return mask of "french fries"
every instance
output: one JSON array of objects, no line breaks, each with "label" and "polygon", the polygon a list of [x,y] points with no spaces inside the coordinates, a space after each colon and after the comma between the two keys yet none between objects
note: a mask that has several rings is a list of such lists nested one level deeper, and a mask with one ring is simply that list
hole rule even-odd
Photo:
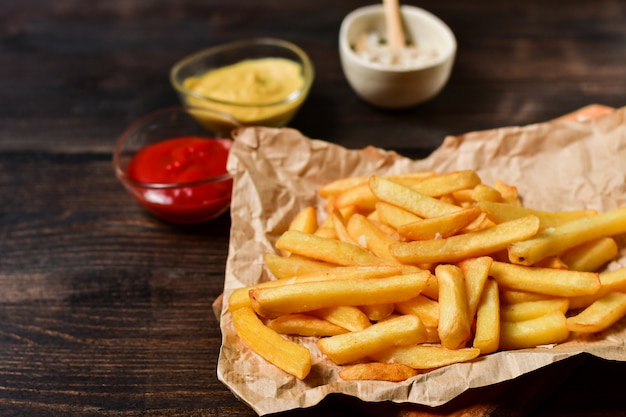
[{"label": "french fries", "polygon": [[367,362],[365,363],[359,363],[345,367],[339,372],[339,376],[344,380],[381,380],[393,382],[403,381],[413,376],[417,375],[419,371],[414,369],[409,366],[398,363]]},{"label": "french fries", "polygon": [[439,283],[439,314],[438,333],[442,346],[449,349],[458,349],[464,347],[471,336],[471,321],[469,315],[466,290],[465,278],[461,269],[453,265],[447,264],[443,264],[436,267],[435,273]]},{"label": "french fries", "polygon": [[234,326],[238,336],[242,341],[247,346],[262,357],[279,368],[301,380],[307,376],[311,368],[311,360],[310,353],[307,348],[286,339],[276,332],[267,326],[263,324],[254,311],[249,307],[244,307],[231,311]]},{"label": "french fries", "polygon": [[319,339],[318,344],[321,351],[337,364],[352,363],[356,361],[375,354],[392,347],[405,345],[418,344],[424,341],[426,337],[426,331],[418,317],[410,315],[405,315],[379,322],[363,330]]},{"label": "french fries", "polygon": [[443,366],[468,361],[502,350],[522,349],[561,343],[579,334],[603,332],[626,315],[626,268],[600,271],[619,254],[618,235],[626,233],[626,207],[602,213],[587,209],[549,212],[523,207],[516,187],[498,180],[491,186],[483,183],[475,171],[460,171],[441,174],[432,172],[343,178],[320,187],[319,195],[327,200],[318,211],[309,206],[300,210],[275,242],[276,253],[264,254],[265,266],[271,280],[232,291],[227,304],[237,333],[244,344],[281,370],[304,380],[311,368],[311,352],[297,341],[304,337],[315,338],[316,353],[339,367],[338,376],[344,380],[371,380],[402,381]]}]

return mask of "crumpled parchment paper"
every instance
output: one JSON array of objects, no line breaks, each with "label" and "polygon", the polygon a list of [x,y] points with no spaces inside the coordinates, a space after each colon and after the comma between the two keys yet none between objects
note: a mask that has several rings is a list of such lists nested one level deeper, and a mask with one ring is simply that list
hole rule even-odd
[{"label": "crumpled parchment paper", "polygon": [[[353,151],[321,140],[306,138],[297,130],[248,127],[235,132],[235,141],[227,167],[235,179],[231,210],[232,224],[223,298],[227,300],[233,289],[271,279],[263,264],[263,254],[274,251],[273,244],[299,210],[310,204],[322,209],[324,201],[316,194],[320,185],[340,177],[426,170],[445,172],[463,169],[475,169],[487,185],[498,179],[517,186],[525,206],[542,210],[565,210],[587,208],[603,211],[626,205],[626,106],[598,119],[558,121],[475,132],[445,139],[441,147],[426,159],[414,161],[395,153],[371,147]],[[312,337],[299,339],[312,353],[312,371],[304,381],[299,381],[268,363],[245,347],[237,338],[226,302],[216,302],[223,338],[218,364],[218,377],[231,391],[260,415],[313,406],[330,393],[340,393],[373,402],[382,401],[407,402],[432,406],[444,404],[468,389],[502,382],[583,352],[611,360],[626,361],[626,318],[603,333],[549,347],[500,352],[485,356],[471,362],[452,365],[419,375],[404,382],[364,381],[343,381],[337,375],[339,368],[321,355]],[[626,266],[626,250],[623,244],[621,254],[608,268]]]}]

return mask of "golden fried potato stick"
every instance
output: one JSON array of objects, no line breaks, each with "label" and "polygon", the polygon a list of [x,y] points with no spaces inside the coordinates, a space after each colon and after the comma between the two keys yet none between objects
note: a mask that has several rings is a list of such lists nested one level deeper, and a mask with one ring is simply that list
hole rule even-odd
[{"label": "golden fried potato stick", "polygon": [[500,223],[531,215],[538,217],[540,221],[540,230],[552,227],[557,227],[562,225],[571,221],[596,215],[598,211],[592,210],[578,210],[554,212],[541,211],[513,204],[489,201],[479,201],[478,204],[482,211],[486,213],[490,219],[496,223]]},{"label": "golden fried potato stick", "polygon": [[475,359],[481,354],[479,348],[464,348],[453,350],[438,346],[416,345],[391,348],[371,356],[378,361],[388,363],[400,363],[418,370],[429,370],[445,366],[456,363],[466,362]]},{"label": "golden fried potato stick", "polygon": [[514,186],[504,182],[500,180],[495,180],[493,186],[501,195],[506,203],[519,206],[521,205],[521,201],[519,197],[518,189]]},{"label": "golden fried potato stick", "polygon": [[266,360],[282,370],[294,376],[300,380],[304,380],[309,373],[311,368],[311,356],[309,350],[305,347],[297,343],[288,340],[284,338],[277,332],[264,325],[251,308],[247,307],[243,307],[232,311],[231,312],[234,327],[238,336],[243,343]]},{"label": "golden fried potato stick", "polygon": [[341,305],[310,311],[308,314],[318,317],[350,331],[357,331],[362,330],[370,326],[371,324],[369,317],[359,308],[354,306],[347,306]]},{"label": "golden fried potato stick", "polygon": [[473,203],[482,201],[499,202],[504,202],[503,198],[499,191],[494,188],[484,184],[477,184],[474,188],[460,191],[453,193],[454,198],[459,202],[463,204],[469,203]]},{"label": "golden fried potato stick", "polygon": [[534,267],[548,268],[557,269],[563,269],[565,270],[570,269],[557,254],[556,256],[551,256],[547,258],[542,259],[542,260],[532,265]]},{"label": "golden fried potato stick", "polygon": [[[320,197],[327,198],[336,195],[348,189],[367,182],[369,181],[370,176],[351,176],[349,177],[345,177],[332,181],[321,186],[319,190]],[[436,173],[428,171],[418,171],[404,174],[392,175],[383,175],[383,177],[394,181],[414,183],[433,176],[437,175]]]},{"label": "golden fried potato stick", "polygon": [[350,217],[347,223],[347,231],[350,237],[361,246],[370,251],[380,258],[388,259],[393,262],[397,262],[389,252],[389,245],[397,241],[391,238],[364,216],[357,213]]},{"label": "golden fried potato stick", "polygon": [[367,183],[362,183],[341,192],[333,197],[333,206],[336,208],[342,208],[350,206],[354,206],[363,212],[369,212],[374,210],[377,200],[376,196],[372,192]]},{"label": "golden fried potato stick", "polygon": [[317,230],[318,226],[317,219],[317,213],[315,207],[310,206],[303,209],[295,215],[288,228],[290,230],[296,230],[307,233],[313,233]]},{"label": "golden fried potato stick", "polygon": [[437,328],[439,323],[439,303],[421,294],[404,302],[398,302],[394,305],[397,312],[404,314],[411,314],[419,317],[426,326],[432,328]]},{"label": "golden fried potato stick", "polygon": [[346,220],[338,209],[334,209],[330,215],[333,221],[333,224],[335,231],[338,240],[356,245],[357,243],[350,235],[347,229],[346,225],[347,221]]},{"label": "golden fried potato stick", "polygon": [[321,186],[318,191],[321,197],[327,199],[330,197],[335,196],[345,191],[361,184],[365,184],[369,180],[369,176],[351,176],[349,177],[344,177],[334,181],[332,181]]},{"label": "golden fried potato stick", "polygon": [[375,322],[383,320],[390,316],[394,312],[395,304],[391,303],[385,303],[387,304],[364,305],[359,307],[363,312],[370,320]]},{"label": "golden fried potato stick", "polygon": [[462,270],[455,265],[443,264],[436,266],[435,273],[439,283],[439,316],[438,333],[443,347],[450,349],[458,349],[464,347],[471,336],[471,325],[472,321],[468,314],[468,308],[465,279]]},{"label": "golden fried potato stick", "polygon": [[501,307],[500,316],[502,320],[512,322],[533,319],[544,315],[554,311],[559,311],[563,313],[566,313],[569,307],[569,299],[565,298],[554,298],[545,300],[529,301],[520,303],[504,305]]},{"label": "golden fried potato stick", "polygon": [[230,310],[245,306],[250,306],[249,290],[253,288],[261,288],[281,286],[297,282],[305,282],[350,279],[364,279],[388,277],[400,274],[401,272],[398,268],[391,266],[348,266],[344,267],[337,267],[330,270],[323,270],[293,276],[289,279],[285,278],[280,280],[267,281],[250,286],[239,288],[233,291],[229,297],[228,301]]},{"label": "golden fried potato stick", "polygon": [[423,264],[448,262],[453,263],[468,258],[488,255],[506,248],[512,243],[530,238],[537,233],[539,222],[538,218],[534,216],[528,216],[498,224],[492,227],[474,232],[451,236],[444,239],[395,243],[390,246],[390,253],[401,262],[412,264]]},{"label": "golden fried potato stick", "polygon": [[376,323],[363,330],[325,338],[319,339],[317,343],[321,351],[335,363],[340,365],[354,362],[372,355],[391,347],[421,343],[425,338],[425,329],[419,318],[411,315],[406,315]]},{"label": "golden fried potato stick", "polygon": [[264,262],[271,274],[278,279],[285,279],[304,274],[324,272],[337,267],[337,265],[316,260],[306,257],[294,255],[288,256],[283,256],[273,253],[268,253],[264,255]]},{"label": "golden fried potato stick", "polygon": [[310,258],[340,265],[393,265],[398,263],[396,262],[378,257],[365,249],[357,245],[337,240],[295,231],[287,231],[279,237],[275,244],[276,248],[280,250],[284,250]]},{"label": "golden fried potato stick", "polygon": [[599,290],[601,285],[598,273],[565,270],[545,268],[530,267],[494,261],[491,266],[490,274],[498,283],[501,287],[549,295],[557,297],[569,297],[594,294]]},{"label": "golden fried potato stick", "polygon": [[597,300],[578,314],[567,318],[567,326],[570,331],[582,333],[595,333],[605,330],[621,319],[626,316],[626,293],[618,292],[610,292]]},{"label": "golden fried potato stick", "polygon": [[369,181],[369,186],[373,194],[380,200],[404,209],[420,217],[425,218],[436,217],[445,214],[460,210],[458,206],[442,202],[437,199],[415,191],[410,188],[398,183],[376,176],[372,176]]},{"label": "golden fried potato stick", "polygon": [[309,337],[326,337],[346,333],[348,330],[327,321],[311,315],[301,314],[288,314],[268,321],[267,326],[272,329],[281,334],[290,335],[295,335]]},{"label": "golden fried potato stick", "polygon": [[410,223],[421,220],[422,218],[406,210],[389,203],[381,201],[376,202],[376,211],[381,222],[397,229],[404,224]]},{"label": "golden fried potato stick", "polygon": [[[414,184],[404,184],[413,190],[425,195],[432,197],[438,197],[453,193],[460,190],[471,189],[481,184],[481,179],[475,171],[471,170],[462,170],[460,171],[455,171],[434,176],[432,176]],[[400,181],[395,181],[402,184]]]},{"label": "golden fried potato stick", "polygon": [[626,233],[626,206],[592,216],[571,221],[555,228],[545,229],[530,239],[512,244],[508,249],[509,259],[512,263],[524,265],[532,265],[545,258],[553,255],[557,255],[580,244],[603,237],[613,236]]},{"label": "golden fried potato stick", "polygon": [[512,289],[506,288],[500,288],[500,299],[501,305],[513,304],[531,301],[545,300],[554,298],[554,296],[549,295],[545,294],[541,294],[519,290]]},{"label": "golden fried potato stick", "polygon": [[386,278],[337,280],[297,283],[275,287],[254,288],[249,291],[250,300],[255,311],[263,317],[271,318],[285,314],[305,312],[334,306],[345,305],[359,306],[364,305],[401,302],[417,296],[426,286],[430,272],[424,271],[418,273],[394,276]]},{"label": "golden fried potato stick", "polygon": [[536,347],[541,345],[545,345],[564,342],[569,336],[569,330],[567,326],[565,315],[559,311],[554,311],[545,315],[532,319],[514,322],[501,321],[500,346],[500,350],[511,350]]},{"label": "golden fried potato stick", "polygon": [[460,262],[458,265],[461,269],[465,277],[466,291],[467,295],[468,313],[470,319],[474,320],[483,289],[484,285],[487,280],[493,260],[491,257],[485,256],[475,258],[469,258]]},{"label": "golden fried potato stick", "polygon": [[609,262],[617,257],[619,250],[617,243],[613,237],[604,237],[584,243],[566,251],[560,256],[562,261],[567,265],[569,269],[583,271],[596,271]]},{"label": "golden fried potato stick", "polygon": [[397,363],[366,362],[347,366],[339,371],[339,377],[345,380],[376,380],[394,382],[399,382],[410,378],[418,374],[418,371],[405,365]]},{"label": "golden fried potato stick", "polygon": [[402,235],[413,240],[425,240],[446,238],[455,234],[462,230],[473,222],[482,213],[479,207],[470,207],[450,213],[435,217],[420,220],[411,223],[400,225],[397,231]]},{"label": "golden fried potato stick", "polygon": [[497,351],[499,347],[500,329],[500,307],[498,285],[494,280],[489,279],[485,283],[477,308],[475,329],[473,343],[473,347],[480,349],[481,354],[488,354]]},{"label": "golden fried potato stick", "polygon": [[626,292],[626,266],[615,270],[601,272],[599,275],[600,285],[600,289],[595,293],[591,295],[571,297],[570,300],[570,309],[578,309],[587,307],[600,298],[613,291]]}]

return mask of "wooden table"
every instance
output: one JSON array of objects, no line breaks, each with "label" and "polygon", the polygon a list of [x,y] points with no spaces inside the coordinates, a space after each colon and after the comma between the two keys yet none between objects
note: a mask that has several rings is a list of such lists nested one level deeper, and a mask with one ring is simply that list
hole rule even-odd
[{"label": "wooden table", "polygon": [[[309,53],[317,69],[311,95],[291,125],[308,136],[355,148],[373,144],[415,157],[427,156],[448,135],[509,125],[521,125],[547,120],[594,102],[618,108],[626,104],[626,3],[620,0],[433,1],[425,0],[417,4],[445,19],[458,37],[459,51],[450,82],[437,98],[419,107],[399,112],[378,111],[357,99],[342,74],[337,51],[337,33],[344,14],[368,2],[346,1],[153,0],[141,1],[0,0],[0,416],[254,416],[253,412],[215,378],[221,331],[210,306],[222,289],[230,223],[227,214],[206,225],[182,227],[164,223],[140,210],[112,175],[111,154],[116,138],[131,121],[155,109],[177,104],[177,98],[168,82],[168,71],[174,62],[191,52],[228,41],[258,36],[280,37],[295,42]],[[311,410],[293,411],[288,416],[391,415],[494,415],[563,416],[626,415],[622,381],[626,364],[579,357],[499,386],[470,391],[440,410],[363,403],[333,396]]]}]

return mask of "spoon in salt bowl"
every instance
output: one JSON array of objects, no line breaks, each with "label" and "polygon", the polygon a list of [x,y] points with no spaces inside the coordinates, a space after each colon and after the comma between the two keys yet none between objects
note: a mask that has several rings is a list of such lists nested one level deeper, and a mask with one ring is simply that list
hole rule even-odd
[{"label": "spoon in salt bowl", "polygon": [[354,51],[363,58],[371,62],[397,68],[413,68],[427,65],[432,62],[439,56],[436,49],[425,44],[417,45],[415,41],[408,40],[404,32],[401,12],[398,0],[383,0],[383,4],[385,24],[385,33],[378,33],[374,31],[362,33],[355,42]]},{"label": "spoon in salt bowl", "polygon": [[405,47],[406,43],[403,29],[400,14],[399,4],[398,0],[383,0],[385,15],[387,38],[388,44],[391,49],[401,49]]}]

